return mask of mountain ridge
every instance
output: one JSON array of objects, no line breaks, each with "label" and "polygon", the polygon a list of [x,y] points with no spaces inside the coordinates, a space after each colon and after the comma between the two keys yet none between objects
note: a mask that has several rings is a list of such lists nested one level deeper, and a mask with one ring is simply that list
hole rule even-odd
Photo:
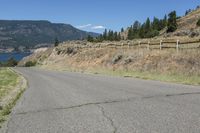
[{"label": "mountain ridge", "polygon": [[58,38],[60,42],[64,41],[73,40],[80,40],[84,39],[89,35],[95,37],[99,35],[98,33],[88,32],[78,29],[69,24],[59,23],[53,23],[47,20],[0,20],[0,48],[14,48],[16,49],[20,47],[29,48],[33,48],[38,45],[50,45],[54,43],[55,38]]}]

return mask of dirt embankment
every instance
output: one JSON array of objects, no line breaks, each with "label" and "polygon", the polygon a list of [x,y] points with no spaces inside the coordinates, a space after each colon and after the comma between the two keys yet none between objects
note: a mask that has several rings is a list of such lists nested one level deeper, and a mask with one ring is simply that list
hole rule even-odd
[{"label": "dirt embankment", "polygon": [[117,70],[130,71],[138,71],[143,72],[147,71],[150,72],[154,72],[162,74],[182,74],[188,76],[200,76],[200,49],[190,50],[180,50],[177,54],[177,51],[173,49],[169,50],[170,49],[164,50],[151,50],[135,48],[127,49],[105,48],[79,48],[74,45],[64,44],[58,47],[54,48],[50,48],[44,51],[40,51],[36,52],[32,55],[22,60],[19,65],[23,66],[27,61],[37,61],[37,65],[45,68],[61,70],[78,70],[85,71],[95,69],[107,69],[115,71]]}]

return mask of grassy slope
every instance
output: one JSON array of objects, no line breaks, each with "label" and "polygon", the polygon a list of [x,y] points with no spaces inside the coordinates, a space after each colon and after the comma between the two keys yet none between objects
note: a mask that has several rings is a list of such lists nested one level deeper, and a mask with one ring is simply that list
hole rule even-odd
[{"label": "grassy slope", "polygon": [[[191,50],[180,50],[177,54],[176,50],[150,50],[150,51],[143,49],[112,49],[108,48],[94,49],[81,49],[77,50],[76,54],[67,54],[66,48],[61,47],[60,49],[62,54],[57,54],[57,50],[53,50],[52,53],[47,56],[43,53],[39,54],[35,57],[31,59],[35,60],[39,60],[41,67],[47,69],[60,70],[73,71],[95,73],[111,75],[116,76],[128,76],[145,79],[149,79],[163,81],[181,83],[185,84],[200,85],[200,53],[199,49]],[[47,58],[43,59],[44,55]],[[122,57],[118,59],[119,55]]]},{"label": "grassy slope", "polygon": [[16,85],[19,79],[19,76],[15,73],[14,73],[10,70],[7,68],[0,68],[0,100],[7,94],[11,91],[12,91],[12,90]]},{"label": "grassy slope", "polygon": [[102,74],[114,76],[131,77],[143,79],[148,80],[154,80],[168,82],[178,83],[192,85],[200,85],[200,77],[195,75],[189,76],[187,76],[183,74],[173,73],[175,74],[163,74],[155,72],[150,72],[132,71],[117,70],[115,71],[107,69],[100,69],[96,70],[94,69],[86,72],[91,73],[98,74],[96,73]]},{"label": "grassy slope", "polygon": [[[20,81],[20,76],[16,73],[11,70],[12,69],[6,68],[0,68],[0,102],[3,99],[13,91],[19,83]],[[11,112],[12,109],[23,92],[24,89],[22,88],[21,87],[19,92],[18,90],[12,99],[6,102],[6,105],[2,106],[0,110],[0,128],[2,124],[5,120],[6,120],[8,116]]]}]

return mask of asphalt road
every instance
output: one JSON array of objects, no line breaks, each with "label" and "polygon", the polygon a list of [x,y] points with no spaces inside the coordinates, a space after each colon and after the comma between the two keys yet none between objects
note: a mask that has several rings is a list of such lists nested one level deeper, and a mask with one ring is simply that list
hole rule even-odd
[{"label": "asphalt road", "polygon": [[94,75],[76,73],[48,71],[28,68],[17,68],[16,70],[20,72],[28,79],[29,87],[14,108],[8,123],[6,131],[8,133],[200,133],[200,87],[198,86],[177,85],[177,84],[164,83],[156,81],[148,81],[131,78],[124,78]]}]

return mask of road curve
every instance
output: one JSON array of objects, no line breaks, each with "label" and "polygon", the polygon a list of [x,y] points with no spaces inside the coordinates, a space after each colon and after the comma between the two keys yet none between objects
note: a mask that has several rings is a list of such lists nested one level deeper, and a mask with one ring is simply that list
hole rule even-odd
[{"label": "road curve", "polygon": [[51,71],[28,68],[16,68],[16,71],[21,72],[28,80],[29,86],[13,110],[7,125],[6,133],[200,133],[200,87],[199,87],[166,83],[155,81],[148,81],[131,78],[123,78],[76,73]]}]

